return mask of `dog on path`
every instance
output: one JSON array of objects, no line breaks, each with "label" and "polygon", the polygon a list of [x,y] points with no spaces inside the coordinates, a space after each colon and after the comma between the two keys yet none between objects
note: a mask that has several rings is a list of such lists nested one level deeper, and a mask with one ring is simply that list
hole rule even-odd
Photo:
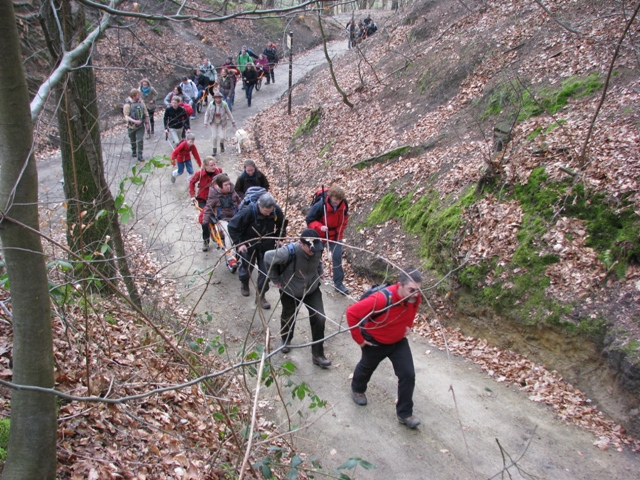
[{"label": "dog on path", "polygon": [[252,147],[250,138],[248,133],[244,129],[240,129],[236,131],[235,136],[236,138],[238,154],[240,154],[244,151],[245,152],[250,152]]}]

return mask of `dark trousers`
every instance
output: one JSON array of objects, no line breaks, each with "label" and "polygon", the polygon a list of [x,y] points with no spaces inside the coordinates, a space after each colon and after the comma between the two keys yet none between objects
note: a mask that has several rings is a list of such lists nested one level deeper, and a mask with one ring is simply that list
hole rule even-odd
[{"label": "dark trousers", "polygon": [[135,129],[128,129],[128,135],[130,140],[131,148],[132,153],[142,157],[143,151],[143,145],[145,129],[143,124]]},{"label": "dark trousers", "polygon": [[154,133],[154,117],[155,109],[148,109],[149,118],[150,124],[150,132],[153,133]]},{"label": "dark trousers", "polygon": [[362,356],[354,371],[351,387],[353,392],[366,393],[367,385],[372,375],[382,360],[388,357],[393,366],[395,374],[398,378],[398,401],[396,405],[396,412],[398,417],[405,418],[412,416],[413,412],[413,402],[412,398],[415,385],[415,371],[408,339],[404,338],[398,342],[388,345],[366,346],[362,348]]},{"label": "dark trousers", "polygon": [[[208,222],[206,222],[200,226],[202,226],[202,235],[203,241],[208,242],[210,239],[210,231],[209,227]],[[198,204],[201,209],[204,209],[206,205],[206,201],[203,201],[199,199],[197,199]],[[205,220],[204,218],[203,221]]]},{"label": "dark trousers", "polygon": [[258,281],[257,279],[258,292],[263,296],[269,289],[269,285],[268,278],[266,274],[266,268],[264,262],[264,253],[256,249],[250,249],[243,254],[238,252],[241,260],[238,272],[241,283],[245,284],[249,283],[254,265],[258,267]]},{"label": "dark trousers", "polygon": [[312,344],[312,354],[316,356],[323,356],[324,354],[322,338],[324,338],[325,324],[325,319],[322,295],[320,288],[316,288],[313,292],[308,293],[301,299],[292,296],[280,289],[280,298],[282,307],[281,320],[281,335],[283,342],[289,343],[293,337],[294,333],[296,317],[296,311],[304,304],[307,308],[309,316],[312,338],[314,342],[320,342]]}]

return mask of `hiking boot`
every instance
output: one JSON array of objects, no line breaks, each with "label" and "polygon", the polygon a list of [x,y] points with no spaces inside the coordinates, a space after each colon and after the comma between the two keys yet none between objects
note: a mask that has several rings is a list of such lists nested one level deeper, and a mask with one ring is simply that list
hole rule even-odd
[{"label": "hiking boot", "polygon": [[347,287],[342,284],[338,285],[336,285],[335,288],[338,292],[345,296],[349,294],[349,290]]},{"label": "hiking boot", "polygon": [[421,423],[420,419],[412,415],[412,416],[404,418],[402,418],[398,416],[397,418],[399,422],[400,423],[407,426],[409,428],[413,429],[417,427]]},{"label": "hiking boot", "polygon": [[260,308],[267,310],[271,308],[271,306],[264,296],[256,296],[256,304],[258,304]]},{"label": "hiking boot", "polygon": [[217,154],[217,149],[215,148],[213,148],[212,156],[216,156]]},{"label": "hiking boot", "polygon": [[202,251],[205,252],[209,251],[209,240],[205,241],[203,243]]},{"label": "hiking boot", "polygon": [[244,283],[241,283],[241,295],[247,297],[250,295],[250,291],[248,282],[246,283],[242,282]]},{"label": "hiking boot", "polygon": [[220,142],[220,152],[222,153],[226,152],[225,151],[224,143],[222,142]]},{"label": "hiking boot", "polygon": [[312,360],[313,364],[319,366],[320,368],[327,369],[331,366],[331,361],[328,359],[323,355],[315,356],[317,355],[312,355]]},{"label": "hiking boot", "polygon": [[137,153],[136,152],[132,152],[132,158],[136,158],[137,157]]},{"label": "hiking boot", "polygon": [[352,392],[352,398],[354,402],[358,405],[363,406],[367,405],[367,399],[365,393],[360,393],[353,391]]},{"label": "hiking boot", "polygon": [[285,339],[284,341],[283,339],[282,344],[281,352],[285,354],[289,353],[291,349],[290,348],[288,343]]},{"label": "hiking boot", "polygon": [[144,162],[144,159],[142,155],[138,155],[137,160],[139,162]]},{"label": "hiking boot", "polygon": [[174,184],[176,180],[176,177],[172,172],[171,177],[171,183]]}]

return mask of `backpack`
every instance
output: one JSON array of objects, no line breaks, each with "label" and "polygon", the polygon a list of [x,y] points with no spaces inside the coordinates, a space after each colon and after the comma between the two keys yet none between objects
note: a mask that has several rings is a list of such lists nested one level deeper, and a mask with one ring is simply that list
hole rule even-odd
[{"label": "backpack", "polygon": [[184,103],[180,104],[185,110],[188,116],[193,116],[194,112],[193,108],[187,103]]},{"label": "backpack", "polygon": [[128,99],[126,103],[130,105],[130,110],[129,117],[130,117],[135,120],[143,120],[144,116],[144,111],[141,103],[139,102],[134,103],[129,100]]},{"label": "backpack", "polygon": [[289,256],[287,260],[284,264],[277,264],[272,267],[280,278],[283,275],[287,267],[292,263],[294,264],[294,270],[295,272],[296,255],[294,245],[295,247],[295,241],[294,243],[290,243],[286,245],[288,250]]},{"label": "backpack", "polygon": [[231,193],[225,195],[221,195],[218,197],[220,201],[220,205],[217,211],[217,217],[221,217],[223,209],[233,208],[234,212],[237,213],[238,209],[233,203],[233,197]]},{"label": "backpack", "polygon": [[389,308],[392,304],[392,294],[388,288],[391,285],[384,283],[380,285],[374,285],[362,294],[360,301],[376,293],[381,292],[384,294],[386,301],[386,305],[382,310],[377,310],[375,315],[367,317],[367,321],[371,321],[376,318],[384,314]]},{"label": "backpack", "polygon": [[319,202],[321,199],[324,201],[326,200],[329,189],[323,186],[319,189],[315,193],[312,198],[311,205],[312,206]]},{"label": "backpack", "polygon": [[265,188],[258,186],[253,186],[246,189],[245,196],[241,204],[240,211],[247,206],[251,205],[255,205],[257,201],[263,194],[267,193],[267,190]]}]

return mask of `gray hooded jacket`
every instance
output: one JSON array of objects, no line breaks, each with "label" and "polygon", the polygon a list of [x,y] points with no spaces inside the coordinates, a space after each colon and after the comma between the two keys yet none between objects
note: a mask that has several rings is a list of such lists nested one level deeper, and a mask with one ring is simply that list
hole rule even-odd
[{"label": "gray hooded jacket", "polygon": [[[323,272],[322,261],[322,252],[318,252],[311,256],[307,256],[299,242],[294,243],[295,259],[289,262],[290,256],[288,246],[286,245],[277,249],[267,251],[264,256],[264,261],[270,280],[275,283],[280,284],[282,289],[288,294],[297,298],[302,298],[308,293],[315,291],[321,284],[320,278]],[[281,275],[279,275],[277,265],[287,265]]]}]

